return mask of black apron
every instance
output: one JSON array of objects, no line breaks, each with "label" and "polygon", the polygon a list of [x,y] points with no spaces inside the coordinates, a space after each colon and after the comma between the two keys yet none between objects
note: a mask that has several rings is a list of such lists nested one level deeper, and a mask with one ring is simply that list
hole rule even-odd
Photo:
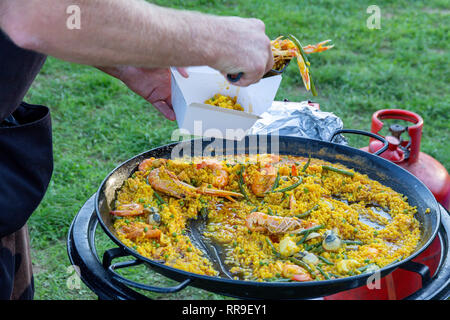
[{"label": "black apron", "polygon": [[53,168],[52,143],[50,113],[48,107],[25,104],[22,100],[45,61],[45,56],[40,54],[22,49],[13,44],[0,29],[0,299],[32,299],[34,291],[33,286],[28,234],[26,223],[32,212],[36,209],[43,197],[49,183]]}]

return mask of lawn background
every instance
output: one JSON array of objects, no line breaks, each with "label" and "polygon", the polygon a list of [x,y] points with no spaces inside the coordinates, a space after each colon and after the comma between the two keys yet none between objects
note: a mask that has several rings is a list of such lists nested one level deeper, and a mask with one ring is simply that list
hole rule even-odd
[{"label": "lawn background", "polygon": [[[157,0],[156,4],[222,15],[235,15],[260,18],[265,22],[268,35],[273,39],[281,34],[294,33],[305,45],[332,38],[335,48],[330,51],[311,57],[312,69],[319,96],[313,100],[321,104],[321,110],[333,112],[343,119],[345,128],[370,130],[371,115],[377,110],[387,108],[401,108],[416,112],[424,118],[424,129],[421,150],[439,160],[446,168],[450,169],[449,68],[448,40],[450,21],[448,3],[443,0],[421,1],[335,1],[226,0],[168,1]],[[84,285],[69,288],[67,284],[73,274],[67,255],[65,242],[69,226],[80,207],[95,191],[107,173],[120,163],[138,153],[169,142],[176,123],[165,120],[145,101],[127,90],[123,84],[91,67],[72,64],[49,58],[26,98],[26,102],[48,105],[52,110],[55,166],[53,177],[44,200],[29,221],[35,277],[36,299],[96,299],[95,295]],[[313,98],[304,89],[295,65],[288,67],[276,100],[302,101]],[[191,288],[174,295],[164,296],[152,295],[153,298],[172,299],[220,299],[224,297]],[[379,5],[381,12],[381,29],[368,30],[366,23],[369,16],[365,9],[372,4]],[[171,282],[142,268],[127,271],[131,277],[138,277],[165,286]],[[113,246],[103,233],[99,232],[99,250]],[[366,145],[368,141],[352,138],[351,143],[358,148]]]}]

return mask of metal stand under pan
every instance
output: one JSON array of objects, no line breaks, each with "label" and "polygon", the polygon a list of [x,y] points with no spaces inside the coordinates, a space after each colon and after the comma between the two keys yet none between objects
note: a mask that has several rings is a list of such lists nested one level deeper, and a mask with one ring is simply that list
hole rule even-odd
[{"label": "metal stand under pan", "polygon": [[[94,197],[91,197],[83,206],[74,219],[69,230],[67,243],[68,253],[71,262],[79,271],[79,275],[83,282],[102,300],[138,300],[152,298],[144,293],[149,292],[164,294],[169,294],[178,292],[190,286],[190,280],[183,281],[172,286],[162,286],[141,284],[118,275],[117,271],[143,264],[144,263],[130,256],[131,260],[114,263],[113,260],[121,258],[127,255],[122,249],[117,247],[105,250],[102,258],[99,258],[96,241],[96,233],[98,222],[94,209]],[[440,254],[436,268],[432,274],[425,264],[416,263],[416,270],[409,270],[412,277],[417,277],[418,272],[423,286],[414,292],[408,292],[404,299],[411,300],[442,300],[450,298],[450,257],[449,253],[450,237],[450,214],[441,206],[441,224],[436,241]],[[350,292],[351,290],[329,297],[316,297],[326,299],[379,299],[383,296],[377,293],[377,289],[373,289],[373,294],[362,296]],[[402,281],[407,281],[403,277]]]}]

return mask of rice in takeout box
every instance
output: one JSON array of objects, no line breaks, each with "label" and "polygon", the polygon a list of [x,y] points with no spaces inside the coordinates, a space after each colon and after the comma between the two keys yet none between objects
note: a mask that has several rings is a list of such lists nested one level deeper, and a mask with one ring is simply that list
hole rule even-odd
[{"label": "rice in takeout box", "polygon": [[[211,137],[235,138],[236,132],[245,133],[259,119],[261,114],[267,110],[273,102],[282,79],[281,74],[261,79],[258,83],[245,87],[234,86],[227,81],[221,73],[209,67],[188,67],[189,78],[182,77],[175,68],[171,68],[172,80],[172,101],[179,128],[184,130],[193,135]],[[237,102],[243,107],[244,111],[231,110],[203,103],[215,95],[220,94],[232,97],[237,97]]]}]

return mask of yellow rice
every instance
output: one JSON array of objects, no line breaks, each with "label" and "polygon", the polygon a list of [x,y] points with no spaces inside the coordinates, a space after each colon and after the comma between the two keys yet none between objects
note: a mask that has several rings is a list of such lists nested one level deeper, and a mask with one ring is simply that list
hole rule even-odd
[{"label": "yellow rice", "polygon": [[205,101],[204,103],[207,104],[223,108],[236,110],[240,111],[244,111],[244,108],[238,103],[237,102],[237,97],[232,97],[220,94],[215,94],[213,97]]},{"label": "yellow rice", "polygon": [[[242,165],[245,170],[245,181],[243,187],[250,200],[237,199],[235,203],[224,198],[200,194],[182,199],[177,199],[158,192],[166,203],[161,205],[154,195],[154,191],[145,179],[149,172],[138,171],[126,180],[117,196],[116,207],[124,204],[139,203],[145,206],[158,208],[162,222],[160,226],[161,236],[159,240],[146,239],[142,236],[132,240],[128,239],[122,228],[131,224],[147,223],[148,213],[135,217],[116,217],[114,226],[121,241],[130,248],[134,248],[139,254],[185,271],[206,275],[219,275],[213,265],[202,252],[191,243],[185,228],[189,219],[196,218],[204,206],[208,208],[208,221],[204,236],[222,247],[226,255],[225,264],[236,279],[260,281],[270,281],[284,278],[283,269],[294,263],[287,257],[280,256],[280,241],[287,237],[297,244],[305,235],[291,234],[270,235],[264,232],[253,232],[247,227],[245,218],[256,208],[259,212],[285,217],[292,217],[311,210],[305,221],[325,227],[316,231],[322,236],[326,230],[335,229],[341,239],[361,242],[361,245],[343,245],[336,251],[319,250],[314,253],[321,259],[319,264],[308,264],[316,280],[330,279],[361,274],[367,266],[383,267],[397,260],[406,258],[414,251],[420,238],[420,223],[413,217],[417,210],[408,204],[406,197],[364,175],[339,165],[312,158],[305,172],[301,172],[308,159],[298,157],[284,156],[280,162],[273,162],[270,154],[240,158],[240,163],[228,161],[221,162],[228,175],[228,183],[223,189],[240,193],[239,174]],[[276,167],[280,176],[286,177],[279,180],[279,189],[292,185],[292,165],[304,181],[292,191],[268,193],[263,197],[254,196],[251,187],[256,172],[269,163]],[[207,167],[198,169],[200,159],[180,160],[168,160],[165,167],[183,181],[194,186],[205,184],[210,187],[214,180],[214,171]],[[311,249],[315,243],[320,248],[321,236],[296,245],[299,252]],[[323,169],[322,164],[352,172],[354,177]],[[377,214],[371,209],[374,205],[390,213],[383,215]],[[292,194],[296,199],[296,207],[291,211],[288,205]]]}]

